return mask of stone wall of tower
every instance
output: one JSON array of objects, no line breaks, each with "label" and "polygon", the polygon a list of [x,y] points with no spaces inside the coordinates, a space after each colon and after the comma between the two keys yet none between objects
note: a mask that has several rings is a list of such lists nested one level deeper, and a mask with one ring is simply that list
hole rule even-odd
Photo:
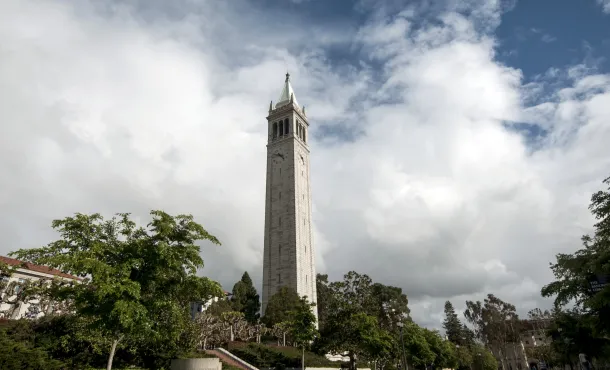
[{"label": "stone wall of tower", "polygon": [[[308,126],[307,120],[296,105],[290,104],[269,112],[269,139],[267,147],[267,162],[264,259],[262,309],[264,314],[268,301],[281,287],[286,286],[293,288],[302,296],[307,296],[310,302],[316,302],[315,277],[315,250],[313,245],[309,151],[307,144],[302,138],[303,134],[298,135],[297,124],[301,124],[301,131],[306,131]],[[285,122],[287,118],[289,122],[289,133],[274,138],[274,123]]]}]

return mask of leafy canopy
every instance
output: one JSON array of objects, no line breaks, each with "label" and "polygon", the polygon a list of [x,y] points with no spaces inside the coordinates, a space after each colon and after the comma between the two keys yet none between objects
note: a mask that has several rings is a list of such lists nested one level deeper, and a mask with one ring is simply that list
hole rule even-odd
[{"label": "leafy canopy", "polygon": [[149,341],[179,341],[183,330],[182,326],[188,318],[189,302],[205,300],[223,293],[216,282],[196,275],[197,269],[204,267],[197,241],[206,240],[215,244],[221,244],[189,215],[172,216],[162,211],[151,211],[152,220],[146,228],[137,226],[127,214],[120,214],[106,221],[98,214],[86,215],[80,214],[53,221],[52,226],[60,235],[60,239],[40,248],[20,250],[10,254],[24,261],[50,266],[82,278],[82,282],[72,282],[64,284],[52,293],[57,300],[69,302],[73,311],[103,336],[111,338],[117,343],[122,340],[145,338]]},{"label": "leafy canopy", "polygon": [[610,283],[599,291],[592,290],[591,282],[610,278],[610,176],[602,182],[609,187],[604,191],[599,191],[593,194],[589,208],[596,220],[593,236],[587,235],[582,237],[583,248],[572,254],[561,253],[556,255],[556,263],[550,266],[556,280],[543,288],[541,293],[545,297],[555,296],[555,305],[558,309],[574,301],[577,308],[582,310],[584,314],[589,315],[596,321],[593,325],[600,336],[610,335]]},{"label": "leafy canopy", "polygon": [[279,291],[270,298],[266,308],[265,314],[261,321],[268,327],[272,327],[278,323],[290,321],[290,313],[294,311],[298,311],[303,304],[303,302],[301,298],[295,290],[289,287],[282,287]]},{"label": "leafy canopy", "polygon": [[231,302],[235,311],[241,312],[245,315],[245,319],[252,324],[257,322],[259,318],[260,305],[260,298],[248,273],[249,272],[244,272],[240,281],[239,281],[234,285],[232,293]]}]

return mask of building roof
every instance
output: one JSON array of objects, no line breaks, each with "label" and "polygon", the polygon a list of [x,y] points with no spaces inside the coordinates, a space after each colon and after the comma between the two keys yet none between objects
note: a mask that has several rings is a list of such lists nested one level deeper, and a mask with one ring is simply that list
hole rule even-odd
[{"label": "building roof", "polygon": [[26,269],[32,271],[56,276],[64,278],[78,280],[82,280],[81,278],[65,273],[51,267],[38,265],[3,256],[0,256],[0,262],[4,263],[8,265],[15,266]]},{"label": "building roof", "polygon": [[297,101],[296,96],[290,82],[290,74],[286,72],[286,77],[284,85],[280,96],[277,103],[275,105],[275,109],[280,107],[289,104],[292,98],[294,105],[299,106]]}]

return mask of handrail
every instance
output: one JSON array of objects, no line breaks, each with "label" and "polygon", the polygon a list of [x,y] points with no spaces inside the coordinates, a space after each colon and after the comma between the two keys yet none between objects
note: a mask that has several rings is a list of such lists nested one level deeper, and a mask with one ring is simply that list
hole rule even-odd
[{"label": "handrail", "polygon": [[219,347],[220,348],[216,348],[216,350],[225,355],[229,357],[233,360],[242,365],[250,370],[259,370],[258,368],[250,364],[238,357],[233,354],[227,350],[223,348]]}]

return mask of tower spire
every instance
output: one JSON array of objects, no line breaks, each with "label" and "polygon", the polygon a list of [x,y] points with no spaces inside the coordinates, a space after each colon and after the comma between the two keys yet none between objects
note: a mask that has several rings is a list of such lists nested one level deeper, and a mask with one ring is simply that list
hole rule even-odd
[{"label": "tower spire", "polygon": [[280,97],[275,105],[275,109],[288,104],[292,103],[298,106],[298,102],[297,101],[296,96],[290,82],[290,75],[287,71],[286,77],[282,91]]}]

